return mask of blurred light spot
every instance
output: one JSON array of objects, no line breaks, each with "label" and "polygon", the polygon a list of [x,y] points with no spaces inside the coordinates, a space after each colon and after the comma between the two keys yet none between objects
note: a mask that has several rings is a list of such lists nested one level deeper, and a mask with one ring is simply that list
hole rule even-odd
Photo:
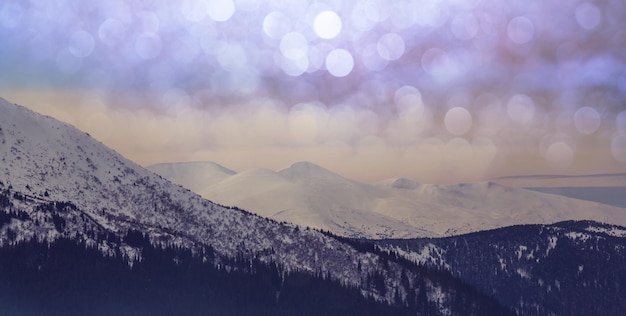
[{"label": "blurred light spot", "polygon": [[83,58],[89,56],[93,51],[95,44],[93,36],[89,33],[81,30],[82,31],[77,31],[72,34],[69,40],[68,49],[71,54],[79,58]]},{"label": "blurred light spot", "polygon": [[523,16],[519,16],[514,18],[508,23],[507,30],[507,34],[510,39],[515,43],[520,44],[524,44],[530,42],[534,37],[534,24],[527,18]]},{"label": "blurred light spot", "polygon": [[136,37],[135,43],[135,51],[140,58],[147,59],[151,59],[156,58],[160,54],[162,47],[161,38],[156,34],[144,34]]},{"label": "blurred light spot", "polygon": [[617,129],[618,133],[619,133],[626,136],[626,111],[623,111],[617,116],[616,121]]},{"label": "blurred light spot", "polygon": [[465,134],[471,129],[472,125],[472,117],[469,111],[462,107],[454,107],[447,111],[444,120],[444,124],[447,130],[452,134],[456,136],[460,136]]},{"label": "blurred light spot", "polygon": [[363,49],[360,54],[361,56],[363,65],[371,71],[378,71],[383,69],[388,65],[388,61],[382,58],[380,54],[378,53],[378,49],[376,44],[370,44]]},{"label": "blurred light spot", "polygon": [[17,4],[13,3],[7,3],[0,6],[0,24],[6,28],[11,29],[17,27],[20,23],[24,13],[24,9]]},{"label": "blurred light spot", "polygon": [[285,34],[289,32],[291,26],[288,17],[282,13],[278,11],[273,11],[265,16],[263,23],[263,30],[265,34],[271,38],[276,39],[281,39]]},{"label": "blurred light spot", "polygon": [[296,32],[291,32],[284,35],[280,43],[280,49],[283,55],[284,56],[290,59],[301,59],[307,55],[308,47],[308,42],[305,37],[301,34]]},{"label": "blurred light spot", "polygon": [[588,30],[592,30],[596,28],[601,22],[602,18],[602,13],[599,8],[592,3],[588,2],[583,2],[576,7],[575,12],[575,16],[576,20],[581,27]]},{"label": "blurred light spot", "polygon": [[377,45],[377,50],[379,55],[384,59],[390,61],[398,59],[404,54],[405,48],[405,44],[403,38],[399,35],[395,33],[387,33],[380,38]]},{"label": "blurred light spot", "polygon": [[304,56],[297,59],[286,58],[282,58],[280,64],[281,68],[287,75],[295,77],[299,76],[305,73],[309,67],[309,62],[308,57]]},{"label": "blurred light spot", "polygon": [[389,16],[390,12],[389,7],[389,2],[382,0],[366,0],[365,3],[364,12],[366,17],[370,20],[374,22],[379,23],[385,21]]},{"label": "blurred light spot", "polygon": [[555,142],[550,145],[546,150],[545,159],[552,164],[552,166],[560,168],[566,168],[570,166],[573,160],[574,156],[574,150],[565,142]]},{"label": "blurred light spot", "polygon": [[449,6],[442,1],[436,0],[429,0],[425,1],[420,1],[419,3],[415,3],[416,7],[416,23],[423,26],[434,27],[439,27],[443,25],[449,18]]},{"label": "blurred light spot", "polygon": [[529,125],[532,121],[534,117],[535,111],[535,105],[531,98],[523,94],[517,94],[510,99],[507,104],[507,113],[510,119],[522,125]]},{"label": "blurred light spot", "polygon": [[402,86],[395,91],[394,98],[394,103],[399,107],[403,107],[417,104],[423,107],[422,102],[422,97],[420,91],[416,88],[412,86]]},{"label": "blurred light spot", "polygon": [[120,20],[114,19],[107,19],[102,22],[99,28],[98,35],[102,43],[109,46],[116,46],[122,43],[126,35],[125,32],[125,28],[124,24]]},{"label": "blurred light spot", "polygon": [[451,30],[455,37],[461,40],[469,40],[475,37],[479,30],[479,20],[471,13],[465,12],[457,15],[452,19],[451,24]]},{"label": "blurred light spot", "polygon": [[206,18],[207,12],[204,1],[202,0],[184,0],[181,4],[181,12],[184,17],[188,20],[192,22],[198,22]]},{"label": "blurred light spot", "polygon": [[599,129],[601,122],[601,118],[599,113],[595,108],[586,106],[579,109],[575,112],[574,117],[574,123],[576,128],[581,134],[585,134],[587,135],[595,133]]},{"label": "blurred light spot", "polygon": [[324,67],[326,57],[330,51],[334,50],[334,47],[326,43],[320,43],[316,45],[311,47],[310,47],[308,51],[309,71],[316,71]]},{"label": "blurred light spot", "polygon": [[324,39],[331,39],[335,37],[340,33],[342,28],[342,24],[341,19],[338,14],[333,11],[323,11],[316,16],[313,23],[313,28],[317,36]]},{"label": "blurred light spot", "polygon": [[611,151],[613,155],[614,158],[618,161],[622,162],[626,162],[626,135],[616,135],[612,138],[611,145]]},{"label": "blurred light spot", "polygon": [[438,48],[430,48],[422,55],[421,62],[423,70],[435,78],[438,82],[445,82],[453,78],[457,74],[459,70],[457,66],[451,59],[446,51]]},{"label": "blurred light spot", "polygon": [[330,74],[336,77],[343,77],[347,75],[352,71],[354,64],[353,58],[351,54],[347,50],[341,49],[335,49],[328,54],[325,65],[327,69]]},{"label": "blurred light spot", "polygon": [[233,15],[235,11],[235,3],[231,0],[206,0],[206,9],[209,17],[215,21],[222,22],[229,20]]}]

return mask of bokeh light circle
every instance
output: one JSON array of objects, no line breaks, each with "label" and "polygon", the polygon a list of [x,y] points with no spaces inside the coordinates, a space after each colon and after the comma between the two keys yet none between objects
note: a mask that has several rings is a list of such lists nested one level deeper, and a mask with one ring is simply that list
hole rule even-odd
[{"label": "bokeh light circle", "polygon": [[508,23],[507,28],[507,34],[510,39],[515,43],[520,44],[524,44],[530,42],[534,37],[535,30],[534,25],[531,20],[523,16],[519,16],[514,18]]},{"label": "bokeh light circle", "polygon": [[235,3],[231,0],[206,0],[206,9],[209,17],[213,20],[219,22],[223,22],[228,20],[232,17],[235,12]]},{"label": "bokeh light circle", "polygon": [[151,59],[156,58],[160,54],[162,49],[162,45],[160,37],[156,34],[144,34],[137,37],[135,41],[135,51],[140,58],[147,59]]},{"label": "bokeh light circle", "polygon": [[404,54],[405,50],[405,43],[402,37],[395,33],[387,33],[382,36],[379,40],[377,46],[377,50],[380,56],[384,59],[390,61],[398,59]]},{"label": "bokeh light circle", "polygon": [[341,31],[342,27],[342,23],[341,19],[338,14],[333,11],[323,11],[318,14],[315,18],[313,24],[313,28],[317,36],[324,39],[331,39],[336,37]]},{"label": "bokeh light circle", "polygon": [[535,105],[532,99],[526,95],[523,94],[513,95],[506,105],[508,115],[511,120],[525,126],[531,124],[535,114]]},{"label": "bokeh light circle", "polygon": [[206,18],[207,14],[207,11],[203,2],[196,0],[183,0],[180,6],[181,12],[184,17],[188,20],[192,22],[199,22]]},{"label": "bokeh light circle", "polygon": [[558,141],[551,144],[547,149],[545,155],[545,159],[553,165],[551,166],[563,169],[568,167],[572,164],[574,157],[574,149],[567,143],[562,141]]},{"label": "bokeh light circle", "polygon": [[76,57],[80,58],[84,58],[89,56],[93,52],[95,45],[95,41],[92,35],[85,31],[80,30],[73,33],[69,39],[68,48],[69,52]]},{"label": "bokeh light circle", "polygon": [[287,58],[296,60],[304,57],[307,55],[308,47],[308,42],[306,38],[301,34],[297,32],[291,32],[284,35],[281,40],[280,45],[280,49],[282,54]]},{"label": "bokeh light circle", "polygon": [[452,19],[451,24],[451,30],[455,37],[460,40],[469,40],[475,37],[479,30],[479,22],[475,15],[469,12],[465,12],[457,15]]},{"label": "bokeh light circle", "polygon": [[576,7],[575,12],[575,16],[576,20],[581,27],[587,30],[592,30],[598,27],[601,22],[602,18],[602,13],[599,8],[592,3],[588,2],[583,2]]},{"label": "bokeh light circle", "polygon": [[469,111],[462,107],[454,107],[447,111],[444,120],[444,124],[446,128],[450,133],[454,135],[459,136],[466,134],[472,127],[472,117]]},{"label": "bokeh light circle", "polygon": [[343,77],[349,74],[353,69],[354,65],[354,61],[352,55],[347,50],[343,49],[335,49],[328,54],[326,60],[326,68],[330,74],[336,77]]},{"label": "bokeh light circle", "polygon": [[587,106],[579,109],[575,112],[574,117],[574,123],[577,130],[582,134],[588,135],[596,132],[600,127],[601,123],[601,119],[600,115],[596,109],[592,107]]},{"label": "bokeh light circle", "polygon": [[99,40],[106,45],[114,47],[122,43],[125,38],[126,34],[125,27],[123,22],[117,19],[107,19],[101,23],[98,32]]},{"label": "bokeh light circle", "polygon": [[288,33],[290,28],[290,24],[289,17],[279,11],[273,11],[266,15],[263,21],[263,30],[266,35],[271,38],[279,40],[286,34]]}]

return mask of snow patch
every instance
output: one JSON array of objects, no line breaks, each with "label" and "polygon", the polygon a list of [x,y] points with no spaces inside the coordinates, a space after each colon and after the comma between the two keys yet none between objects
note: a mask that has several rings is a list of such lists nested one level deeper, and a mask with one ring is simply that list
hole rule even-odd
[{"label": "snow patch", "polygon": [[613,237],[617,237],[626,238],[626,228],[613,226],[609,227],[590,226],[585,230],[587,231],[595,233],[602,233]]},{"label": "snow patch", "polygon": [[516,273],[521,277],[524,279],[530,280],[531,278],[531,274],[523,269],[522,268],[518,268],[517,270],[516,268]]},{"label": "snow patch", "polygon": [[593,238],[588,234],[587,234],[580,232],[569,232],[564,235],[574,241],[580,241],[585,242],[590,239]]}]

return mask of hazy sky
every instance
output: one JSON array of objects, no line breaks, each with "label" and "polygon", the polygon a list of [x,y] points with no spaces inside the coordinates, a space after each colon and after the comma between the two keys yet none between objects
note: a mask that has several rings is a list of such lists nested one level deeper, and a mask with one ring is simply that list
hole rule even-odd
[{"label": "hazy sky", "polygon": [[590,1],[522,1],[478,0],[368,1],[146,0],[58,1],[36,0],[5,0],[0,3],[0,97],[73,124],[134,161],[146,165],[160,162],[209,160],[237,170],[255,167],[279,169],[301,160],[309,160],[353,179],[376,180],[402,176],[425,182],[454,182],[482,180],[501,176],[527,174],[578,174],[626,172],[626,3],[622,0]]}]

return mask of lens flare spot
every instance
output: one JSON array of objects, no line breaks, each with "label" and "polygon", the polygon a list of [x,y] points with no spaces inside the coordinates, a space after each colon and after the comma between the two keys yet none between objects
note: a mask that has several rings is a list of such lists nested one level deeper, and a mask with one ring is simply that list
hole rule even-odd
[{"label": "lens flare spot", "polygon": [[308,48],[308,42],[305,37],[301,34],[297,32],[291,32],[284,35],[281,40],[280,45],[280,49],[282,54],[287,58],[296,60],[307,56]]},{"label": "lens flare spot", "polygon": [[271,38],[279,40],[286,34],[289,32],[291,25],[289,18],[284,14],[278,11],[273,11],[266,15],[263,21],[263,30],[266,35]]},{"label": "lens flare spot", "polygon": [[596,109],[592,107],[583,107],[577,110],[574,115],[574,123],[577,130],[582,134],[589,135],[595,133],[599,128],[601,124],[601,119],[600,115]]},{"label": "lens flare spot", "polygon": [[115,19],[107,19],[101,23],[98,31],[98,35],[101,42],[108,46],[114,47],[120,45],[123,41],[125,39],[126,33],[125,27],[123,22],[119,20]]},{"label": "lens flare spot", "polygon": [[73,33],[69,39],[68,48],[69,52],[73,55],[78,58],[84,58],[89,56],[93,52],[95,45],[95,41],[92,35],[85,31],[80,30]]},{"label": "lens flare spot", "polygon": [[232,17],[235,12],[235,3],[231,0],[208,0],[206,3],[206,9],[209,17],[213,20],[219,22],[223,22],[228,20]]},{"label": "lens flare spot", "polygon": [[324,39],[330,39],[334,38],[340,34],[342,27],[342,23],[341,19],[338,14],[333,11],[323,11],[316,16],[313,23],[313,28],[317,36]]},{"label": "lens flare spot", "polygon": [[548,147],[545,154],[545,158],[553,167],[562,168],[566,168],[570,166],[574,158],[574,151],[572,147],[565,142],[555,142]]},{"label": "lens flare spot", "polygon": [[347,50],[341,49],[335,49],[328,54],[326,60],[326,68],[330,74],[336,77],[343,77],[349,74],[353,69],[354,65],[354,61],[352,55]]},{"label": "lens flare spot", "polygon": [[507,30],[507,34],[511,41],[517,44],[524,44],[530,42],[534,37],[535,30],[534,25],[531,20],[523,16],[519,16],[514,18],[508,23]]},{"label": "lens flare spot", "polygon": [[531,98],[523,94],[514,95],[507,103],[507,114],[511,120],[525,126],[531,124],[535,114],[535,104]]},{"label": "lens flare spot", "polygon": [[180,8],[183,16],[188,20],[192,22],[197,22],[201,21],[206,18],[207,14],[206,10],[205,10],[203,1],[199,0],[183,0]]},{"label": "lens flare spot", "polygon": [[377,45],[377,50],[379,55],[384,59],[390,61],[396,60],[400,58],[404,54],[405,50],[405,43],[402,37],[395,33],[387,33],[380,38]]},{"label": "lens flare spot", "polygon": [[453,34],[457,39],[462,40],[469,40],[475,37],[479,30],[479,23],[478,19],[473,15],[475,14],[465,12],[457,15],[452,19],[451,24],[451,30]]},{"label": "lens flare spot", "polygon": [[460,136],[466,134],[471,128],[473,123],[471,114],[468,110],[462,107],[454,107],[447,111],[444,120],[444,124],[447,130],[452,134],[456,136]]},{"label": "lens flare spot", "polygon": [[587,30],[592,30],[598,27],[602,20],[602,13],[600,9],[592,3],[588,2],[583,2],[576,7],[575,12],[575,16],[576,20],[581,27]]}]

